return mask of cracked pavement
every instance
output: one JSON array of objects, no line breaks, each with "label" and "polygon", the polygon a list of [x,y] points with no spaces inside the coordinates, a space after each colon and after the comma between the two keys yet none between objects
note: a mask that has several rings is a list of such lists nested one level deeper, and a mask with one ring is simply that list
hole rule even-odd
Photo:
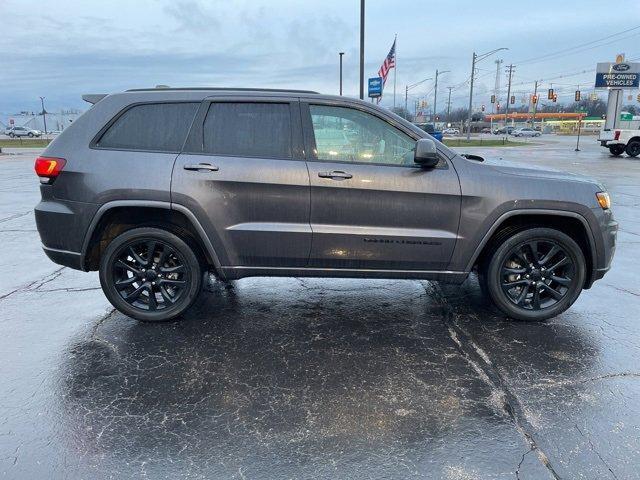
[{"label": "cracked pavement", "polygon": [[545,323],[507,322],[486,303],[473,276],[460,287],[423,281],[248,278],[228,285],[212,281],[183,322],[158,325],[140,324],[113,310],[100,292],[97,274],[72,271],[51,263],[41,251],[31,208],[38,202],[38,181],[31,171],[35,152],[0,156],[4,174],[0,182],[0,239],[2,243],[0,287],[0,475],[6,478],[285,478],[608,479],[637,479],[640,454],[640,284],[635,266],[640,250],[640,159],[612,158],[589,137],[581,139],[582,152],[573,152],[575,139],[545,136],[538,146],[510,148],[468,149],[464,151],[587,174],[602,181],[612,194],[615,215],[621,226],[612,272],[583,294],[569,311]]}]

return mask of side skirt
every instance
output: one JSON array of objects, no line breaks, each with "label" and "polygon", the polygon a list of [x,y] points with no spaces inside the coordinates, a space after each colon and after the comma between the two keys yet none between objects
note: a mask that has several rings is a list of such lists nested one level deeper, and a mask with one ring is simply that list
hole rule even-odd
[{"label": "side skirt", "polygon": [[443,282],[461,284],[468,276],[468,272],[448,271],[402,270],[347,269],[331,268],[299,268],[273,267],[223,266],[222,271],[227,280],[239,279],[244,277],[261,276],[306,277],[364,278],[391,279],[413,279],[434,280]]}]

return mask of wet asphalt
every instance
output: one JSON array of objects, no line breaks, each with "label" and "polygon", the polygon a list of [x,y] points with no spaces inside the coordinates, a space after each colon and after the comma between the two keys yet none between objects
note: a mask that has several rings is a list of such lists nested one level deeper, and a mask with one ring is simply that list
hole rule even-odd
[{"label": "wet asphalt", "polygon": [[583,138],[580,152],[575,152],[575,138],[547,136],[537,146],[468,149],[464,151],[587,174],[603,182],[612,194],[615,215],[621,224],[613,269],[565,313],[545,323],[506,322],[482,297],[475,277],[458,287],[423,281],[247,278],[227,285],[212,281],[183,322],[158,325],[141,324],[114,311],[102,295],[96,274],[78,272],[50,263],[40,249],[32,211],[40,193],[32,168],[35,150],[0,156],[0,272],[0,477],[21,479],[58,478],[267,478],[622,479],[639,478],[640,455],[640,280],[636,270],[640,251],[640,159],[612,158],[589,137]]}]

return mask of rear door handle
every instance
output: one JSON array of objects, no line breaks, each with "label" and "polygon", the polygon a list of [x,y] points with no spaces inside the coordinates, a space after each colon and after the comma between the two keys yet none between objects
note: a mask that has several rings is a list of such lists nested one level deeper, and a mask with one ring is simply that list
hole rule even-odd
[{"label": "rear door handle", "polygon": [[186,170],[201,171],[218,171],[220,167],[207,163],[201,163],[197,164],[186,164],[182,167]]},{"label": "rear door handle", "polygon": [[332,171],[330,172],[319,172],[318,175],[321,178],[344,179],[350,179],[354,176],[351,174],[347,173],[343,171]]}]

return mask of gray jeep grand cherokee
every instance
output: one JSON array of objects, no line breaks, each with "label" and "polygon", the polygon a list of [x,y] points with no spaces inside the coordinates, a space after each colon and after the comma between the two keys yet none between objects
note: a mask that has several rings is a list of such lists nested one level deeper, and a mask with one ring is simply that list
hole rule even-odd
[{"label": "gray jeep grand cherokee", "polygon": [[94,105],[51,143],[34,167],[41,180],[42,200],[34,211],[45,252],[54,262],[85,271],[98,270],[104,294],[119,311],[144,321],[169,320],[183,313],[198,295],[206,271],[211,270],[219,279],[228,280],[251,276],[303,276],[429,279],[461,283],[475,267],[485,292],[509,318],[539,321],[561,313],[610,268],[618,225],[613,219],[607,194],[597,182],[564,173],[485,161],[479,157],[458,155],[420,129],[388,111],[365,102],[306,91],[223,89],[153,89],[83,97]]}]

